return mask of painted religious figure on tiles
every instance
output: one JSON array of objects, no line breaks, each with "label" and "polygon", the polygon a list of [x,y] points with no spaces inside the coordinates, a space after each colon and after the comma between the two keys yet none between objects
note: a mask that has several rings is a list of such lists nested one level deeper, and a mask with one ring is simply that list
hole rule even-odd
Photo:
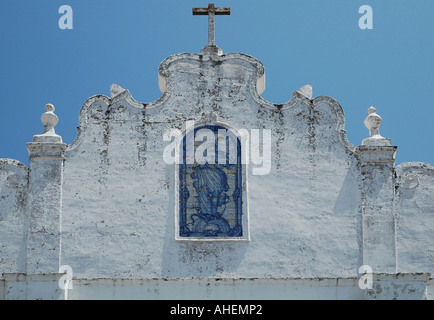
[{"label": "painted religious figure on tiles", "polygon": [[[196,128],[184,136],[182,142],[182,163],[179,167],[179,236],[191,238],[226,238],[243,236],[242,219],[242,179],[241,146],[239,138],[231,131],[221,126],[213,125],[207,125]],[[190,143],[191,149],[187,148]]]}]

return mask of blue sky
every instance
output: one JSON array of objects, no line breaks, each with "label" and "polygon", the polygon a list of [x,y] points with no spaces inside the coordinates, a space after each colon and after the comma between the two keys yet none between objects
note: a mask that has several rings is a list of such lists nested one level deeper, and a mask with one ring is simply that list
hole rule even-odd
[{"label": "blue sky", "polygon": [[[266,89],[262,96],[273,103],[284,103],[290,99],[293,91],[307,84],[313,85],[314,97],[324,95],[334,97],[342,106],[346,116],[346,128],[348,139],[356,146],[369,134],[363,123],[368,108],[373,104],[384,120],[379,132],[398,146],[397,164],[410,161],[434,162],[433,125],[434,111],[434,0],[274,0],[224,1],[214,0],[216,6],[231,6],[231,16],[216,16],[216,44],[226,52],[241,52],[254,56],[264,64],[266,72]],[[28,164],[27,142],[31,141],[33,135],[43,132],[40,118],[46,103],[53,103],[60,121],[55,130],[68,145],[75,139],[79,113],[86,99],[96,94],[110,95],[110,84],[115,83],[129,90],[135,99],[142,102],[150,102],[162,96],[158,88],[157,73],[160,62],[170,55],[183,52],[198,52],[207,43],[207,17],[191,15],[192,7],[206,7],[209,1],[189,0],[61,0],[0,0],[0,158],[13,158]],[[61,30],[57,24],[60,18],[59,7],[66,4],[73,8],[73,30]],[[358,11],[361,5],[370,5],[373,10],[373,30],[361,30],[358,25],[361,15]]]}]

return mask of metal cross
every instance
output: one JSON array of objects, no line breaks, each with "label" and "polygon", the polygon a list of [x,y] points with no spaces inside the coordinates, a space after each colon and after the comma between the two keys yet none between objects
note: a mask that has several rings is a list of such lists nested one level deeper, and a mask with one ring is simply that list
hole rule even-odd
[{"label": "metal cross", "polygon": [[215,15],[230,15],[230,8],[217,8],[213,5],[215,4],[210,4],[209,3],[208,8],[193,8],[193,15],[208,15],[208,45],[211,46],[215,46]]}]

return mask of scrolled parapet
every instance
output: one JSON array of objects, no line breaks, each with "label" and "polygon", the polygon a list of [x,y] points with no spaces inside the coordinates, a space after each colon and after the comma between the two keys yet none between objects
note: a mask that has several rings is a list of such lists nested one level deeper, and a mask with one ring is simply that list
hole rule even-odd
[{"label": "scrolled parapet", "polygon": [[320,105],[324,106],[325,104],[331,112],[329,113],[335,115],[334,131],[338,136],[340,143],[348,150],[352,153],[356,152],[355,151],[355,147],[348,139],[346,134],[345,125],[345,115],[342,107],[337,100],[331,97],[327,96],[318,96],[312,100],[312,106],[313,110],[318,110]]},{"label": "scrolled parapet", "polygon": [[159,88],[162,93],[167,93],[167,80],[170,75],[170,66],[178,62],[190,61],[193,63],[201,63],[206,62],[218,64],[221,64],[225,62],[237,60],[242,63],[246,63],[252,66],[256,70],[250,80],[249,84],[252,95],[259,95],[263,93],[265,89],[265,70],[261,62],[255,58],[246,54],[236,53],[231,53],[219,56],[220,55],[206,55],[191,53],[184,53],[173,55],[167,58],[160,64],[158,73],[159,75]]},{"label": "scrolled parapet", "polygon": [[[81,143],[91,122],[92,119],[96,120],[100,120],[104,118],[104,114],[110,110],[110,108],[119,104],[118,108],[125,108],[130,107],[139,110],[144,110],[148,103],[142,103],[135,100],[129,91],[116,84],[111,84],[110,91],[111,97],[100,94],[89,97],[84,103],[80,111],[79,118],[79,125],[77,128],[77,135],[74,141],[68,145],[66,152],[76,149]],[[151,103],[155,105],[160,105],[162,98],[161,98]]]},{"label": "scrolled parapet", "polygon": [[[258,104],[260,110],[266,112],[270,111],[285,116],[291,113],[294,107],[303,106],[308,109],[311,117],[297,117],[301,120],[313,121],[325,119],[322,123],[332,130],[331,134],[337,137],[341,144],[353,154],[356,147],[348,141],[345,129],[345,118],[343,110],[339,103],[334,98],[322,96],[313,99],[313,93],[312,86],[306,85],[293,92],[292,98],[284,104],[275,104],[264,99],[261,95],[265,88],[265,69],[260,61],[249,55],[238,53],[230,53],[219,56],[193,53],[181,53],[166,58],[160,65],[158,71],[159,85],[163,95],[157,100],[146,103],[135,101],[128,90],[114,84],[110,87],[110,97],[102,95],[96,95],[88,99],[84,104],[80,112],[78,134],[76,138],[68,147],[66,152],[72,151],[80,145],[92,120],[112,120],[107,115],[116,104],[121,104],[126,108],[133,107],[143,112],[148,117],[150,123],[165,113],[169,114],[174,113],[172,99],[185,99],[188,108],[188,101],[192,88],[188,87],[183,91],[183,82],[176,78],[178,74],[191,73],[197,74],[198,78],[204,77],[206,81],[220,81],[222,77],[214,75],[220,72],[226,77],[240,82],[240,87],[243,91],[243,98],[251,99]],[[209,98],[222,108],[230,104],[213,97]],[[231,96],[223,96],[218,99],[234,100],[233,103],[243,105],[243,100],[236,100]],[[175,113],[182,112],[183,103]],[[209,70],[209,75],[203,76],[205,70]],[[251,102],[252,111],[257,107]],[[227,113],[234,112],[228,108]],[[198,66],[208,66],[209,69]],[[163,110],[165,108],[171,108],[171,110]],[[244,77],[239,77],[239,73]]]},{"label": "scrolled parapet", "polygon": [[[166,59],[160,64],[159,71],[159,80],[160,88],[164,95],[170,94],[171,89],[167,87],[167,81],[172,71],[171,67],[177,63],[188,61],[193,64],[206,63],[213,63],[217,65],[228,63],[234,63],[247,66],[252,70],[246,82],[251,98],[262,108],[268,109],[277,112],[285,112],[291,109],[295,106],[301,104],[310,109],[311,113],[318,113],[318,108],[325,107],[330,118],[334,119],[331,126],[335,131],[341,144],[350,152],[354,152],[355,146],[350,143],[347,138],[345,128],[345,117],[342,106],[332,97],[322,96],[313,99],[313,91],[312,86],[306,85],[293,92],[292,98],[286,103],[279,105],[274,104],[268,101],[261,96],[265,89],[265,69],[262,63],[254,57],[245,54],[237,53],[231,53],[220,56],[214,55],[202,55],[190,53],[184,53],[171,56]],[[152,108],[155,106],[151,103],[146,109]]]}]

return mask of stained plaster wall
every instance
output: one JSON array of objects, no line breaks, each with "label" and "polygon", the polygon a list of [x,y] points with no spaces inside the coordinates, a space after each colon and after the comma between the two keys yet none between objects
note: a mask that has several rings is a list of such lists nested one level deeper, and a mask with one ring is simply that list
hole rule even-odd
[{"label": "stained plaster wall", "polygon": [[[360,262],[360,196],[357,160],[343,133],[343,113],[337,102],[331,98],[319,97],[312,101],[298,94],[287,105],[275,106],[261,99],[256,92],[255,82],[263,73],[262,65],[251,57],[235,54],[221,57],[214,61],[195,55],[182,55],[170,58],[160,68],[160,74],[167,75],[166,92],[159,101],[144,105],[133,101],[127,90],[113,99],[100,96],[91,98],[82,109],[80,117],[80,135],[65,153],[63,197],[62,252],[61,263],[73,266],[75,274],[80,277],[158,278],[249,277],[322,277],[355,276]],[[182,243],[174,241],[174,191],[175,180],[174,165],[166,165],[163,160],[163,150],[169,143],[162,138],[165,131],[171,128],[184,129],[186,120],[194,120],[198,125],[211,115],[218,121],[239,129],[272,129],[272,168],[268,175],[252,175],[249,167],[247,195],[251,238],[249,242],[213,243]]]},{"label": "stained plaster wall", "polygon": [[29,168],[25,165],[15,160],[7,159],[0,159],[0,273],[21,272],[26,272],[26,249],[27,243],[26,239],[28,224],[27,206],[28,198],[28,178]]},{"label": "stained plaster wall", "polygon": [[[390,156],[394,151],[356,149],[346,138],[343,110],[337,101],[329,97],[311,97],[296,91],[288,103],[276,106],[260,97],[264,84],[264,68],[258,60],[243,54],[212,55],[180,54],[167,58],[159,67],[160,88],[165,92],[159,100],[149,103],[140,103],[134,100],[128,91],[115,86],[111,97],[99,95],[89,98],[81,108],[79,133],[76,140],[63,151],[53,167],[60,180],[61,192],[56,191],[51,200],[61,208],[56,218],[56,207],[44,216],[53,218],[59,230],[45,235],[53,243],[52,250],[38,250],[38,261],[59,259],[40,268],[38,263],[27,263],[35,259],[25,240],[33,234],[27,218],[33,201],[27,194],[28,168],[16,161],[2,160],[0,167],[1,220],[0,273],[56,273],[59,265],[70,265],[74,271],[74,277],[82,279],[105,278],[139,279],[170,278],[355,278],[361,264],[373,264],[375,273],[416,272],[433,273],[433,166],[426,164],[402,164],[395,169],[392,158],[385,162],[381,158],[385,152]],[[220,122],[236,129],[271,129],[271,169],[268,175],[252,175],[253,164],[248,165],[244,187],[250,241],[210,242],[175,242],[175,166],[163,162],[163,151],[169,142],[163,140],[163,134],[172,127],[184,131],[186,120],[194,120],[196,125]],[[409,185],[408,172],[416,174],[417,186]],[[17,175],[18,187],[10,187],[11,174]],[[43,178],[39,187],[45,188]]]}]

